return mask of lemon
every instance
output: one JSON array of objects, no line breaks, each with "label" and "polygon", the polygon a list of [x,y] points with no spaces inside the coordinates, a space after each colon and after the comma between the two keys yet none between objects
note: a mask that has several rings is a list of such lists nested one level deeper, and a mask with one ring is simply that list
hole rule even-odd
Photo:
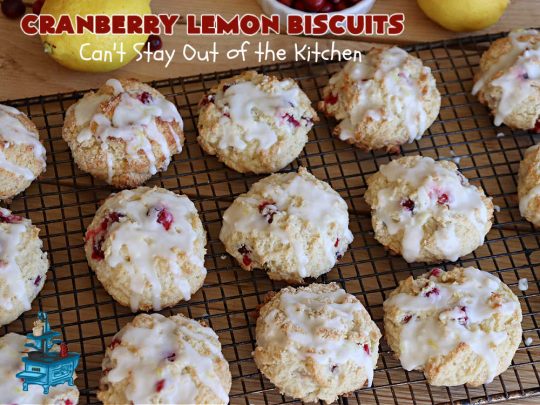
[{"label": "lemon", "polygon": [[429,18],[445,28],[449,30],[458,32],[482,30],[496,23],[501,17],[509,4],[509,0],[417,0],[419,6],[422,10]]},{"label": "lemon", "polygon": [[[140,50],[148,38],[148,34],[106,34],[98,35],[87,32],[80,35],[61,34],[57,35],[42,35],[41,38],[46,52],[59,63],[73,70],[92,72],[108,72],[119,68],[130,62],[137,54],[136,50]],[[85,16],[91,14],[119,15],[132,14],[142,15],[151,13],[150,0],[46,0],[41,11],[42,15],[49,14],[58,19],[61,14],[68,14],[75,25],[75,15]],[[135,47],[138,42],[142,45]],[[121,49],[125,54],[120,54]]]}]

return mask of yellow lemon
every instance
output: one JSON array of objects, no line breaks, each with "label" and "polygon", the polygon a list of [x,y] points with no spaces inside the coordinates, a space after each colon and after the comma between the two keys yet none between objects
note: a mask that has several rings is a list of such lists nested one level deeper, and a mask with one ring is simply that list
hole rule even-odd
[{"label": "yellow lemon", "polygon": [[[148,38],[148,34],[103,34],[99,35],[87,32],[79,35],[69,35],[65,33],[58,35],[42,35],[41,38],[44,44],[45,52],[62,65],[74,70],[90,72],[108,72],[119,68],[130,62],[137,54],[137,50],[141,49]],[[92,14],[119,15],[133,14],[142,15],[151,13],[150,0],[46,0],[41,11],[41,15],[50,14],[58,20],[59,16],[64,14],[69,15],[73,24],[75,24],[75,15],[86,16]]]},{"label": "yellow lemon", "polygon": [[417,0],[419,6],[422,10],[429,18],[445,28],[452,31],[460,32],[482,30],[496,23],[501,17],[505,11],[510,1],[508,0]]}]

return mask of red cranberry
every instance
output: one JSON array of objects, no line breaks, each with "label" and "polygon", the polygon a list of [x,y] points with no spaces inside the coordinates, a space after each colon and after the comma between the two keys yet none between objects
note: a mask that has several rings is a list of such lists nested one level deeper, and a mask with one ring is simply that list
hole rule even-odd
[{"label": "red cranberry", "polygon": [[33,3],[32,7],[32,11],[34,15],[35,14],[39,15],[44,4],[45,0],[37,0]]},{"label": "red cranberry", "polygon": [[540,134],[540,118],[536,123],[534,129],[532,131],[535,133]]},{"label": "red cranberry", "polygon": [[172,353],[170,354],[165,358],[170,362],[174,362],[176,359],[176,353]]},{"label": "red cranberry", "polygon": [[442,269],[438,268],[433,268],[430,273],[429,276],[430,277],[439,277],[441,275],[442,271]]},{"label": "red cranberry", "polygon": [[112,212],[103,220],[99,227],[92,229],[88,230],[85,236],[86,241],[93,239],[93,244],[92,259],[100,261],[104,259],[104,252],[102,248],[103,243],[109,227],[114,223],[118,222],[124,215],[116,212]]},{"label": "red cranberry", "polygon": [[447,194],[443,193],[438,198],[437,203],[441,205],[447,204],[449,200],[449,198]]},{"label": "red cranberry", "polygon": [[23,218],[20,216],[11,214],[7,215],[4,215],[1,211],[0,213],[0,223],[7,223],[9,224],[18,223],[22,222]]},{"label": "red cranberry", "polygon": [[242,245],[238,250],[239,253],[243,255],[242,261],[245,266],[250,266],[252,262],[251,258],[248,256],[251,254],[251,250],[249,249],[244,245]]},{"label": "red cranberry", "polygon": [[167,209],[163,208],[162,208],[159,213],[157,218],[157,222],[161,224],[167,232],[169,230],[171,226],[174,221],[174,217],[173,216]]},{"label": "red cranberry", "polygon": [[350,6],[343,2],[339,2],[334,5],[334,9],[337,11],[341,11],[346,9]]},{"label": "red cranberry", "polygon": [[147,92],[140,93],[137,97],[141,103],[146,104],[150,104],[153,100],[153,98],[151,94]]},{"label": "red cranberry", "polygon": [[285,119],[291,124],[295,127],[299,127],[301,125],[300,123],[295,117],[288,113],[287,113],[281,118]]},{"label": "red cranberry", "polygon": [[465,306],[461,306],[463,307],[460,307],[460,310],[463,314],[458,317],[457,319],[458,323],[462,325],[466,325],[468,321],[468,317]]},{"label": "red cranberry", "polygon": [[297,0],[293,3],[292,7],[300,11],[308,11],[305,5],[302,0]]},{"label": "red cranberry", "polygon": [[107,368],[103,370],[102,373],[104,376],[108,375],[111,370],[110,368]]},{"label": "red cranberry", "polygon": [[405,209],[412,212],[413,211],[415,207],[415,203],[411,199],[401,200],[401,206]]},{"label": "red cranberry", "polygon": [[333,105],[337,103],[338,101],[338,96],[333,94],[334,93],[330,93],[324,100],[325,103],[331,105]]},{"label": "red cranberry", "polygon": [[327,1],[325,1],[325,3],[319,8],[318,12],[323,13],[327,13],[331,12],[335,10],[335,6]]},{"label": "red cranberry", "polygon": [[281,3],[289,7],[291,7],[293,2],[293,0],[277,0]]},{"label": "red cranberry", "polygon": [[407,315],[403,318],[401,322],[402,324],[406,324],[412,319],[412,315],[410,314]]},{"label": "red cranberry", "polygon": [[271,201],[263,201],[258,207],[260,213],[267,221],[270,225],[273,221],[274,216],[278,211],[275,205],[275,202]]},{"label": "red cranberry", "polygon": [[162,41],[161,37],[158,35],[150,35],[148,38],[147,42],[146,47],[150,52],[154,52],[159,50],[162,49],[163,44]]},{"label": "red cranberry", "polygon": [[212,103],[214,103],[215,97],[213,94],[209,94],[204,96],[200,103],[200,106],[203,107],[208,105]]},{"label": "red cranberry", "polygon": [[364,344],[363,346],[363,350],[365,351],[367,355],[370,355],[371,354],[370,349],[368,344]]},{"label": "red cranberry", "polygon": [[436,287],[435,287],[430,290],[426,292],[425,292],[424,296],[429,298],[432,295],[436,296],[440,294],[440,290]]},{"label": "red cranberry", "polygon": [[163,378],[156,383],[155,389],[157,393],[161,392],[165,385],[165,381]]},{"label": "red cranberry", "polygon": [[34,281],[34,285],[37,286],[40,284],[42,278],[39,274]]},{"label": "red cranberry", "polygon": [[325,5],[326,1],[324,0],[303,0],[303,3],[307,11],[318,12],[320,12],[321,8]]},{"label": "red cranberry", "polygon": [[340,239],[338,238],[337,238],[334,244],[334,247],[337,248],[339,244]]},{"label": "red cranberry", "polygon": [[114,350],[117,346],[121,344],[121,340],[116,338],[115,339],[114,338],[110,344],[109,343],[109,348],[112,350]]},{"label": "red cranberry", "polygon": [[24,15],[26,10],[24,4],[22,0],[4,0],[1,6],[1,10],[6,17],[12,19],[16,19],[20,18]]},{"label": "red cranberry", "polygon": [[252,263],[252,261],[250,257],[246,255],[244,256],[243,257],[242,261],[245,266],[250,266]]},{"label": "red cranberry", "polygon": [[70,399],[66,399],[64,402],[65,405],[73,405],[73,403]]},{"label": "red cranberry", "polygon": [[226,84],[224,86],[223,84],[222,90],[224,94],[231,86],[230,84]]},{"label": "red cranberry", "polygon": [[330,371],[331,369],[332,374],[333,373],[338,369],[338,365],[332,365]]}]

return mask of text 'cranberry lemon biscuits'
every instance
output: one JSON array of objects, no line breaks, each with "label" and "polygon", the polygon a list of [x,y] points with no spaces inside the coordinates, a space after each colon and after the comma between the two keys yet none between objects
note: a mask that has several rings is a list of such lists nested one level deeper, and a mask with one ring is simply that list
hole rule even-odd
[{"label": "text 'cranberry lemon biscuits'", "polygon": [[89,264],[106,290],[122,305],[130,306],[133,311],[142,310],[157,310],[174,305],[181,300],[188,300],[203,284],[206,274],[204,262],[206,235],[194,204],[185,196],[160,188],[139,187],[133,190],[126,190],[110,196],[98,210],[86,233],[85,240],[85,251]]},{"label": "text 'cranberry lemon biscuits'", "polygon": [[254,184],[248,192],[237,197],[223,215],[223,225],[219,236],[229,254],[236,258],[244,270],[251,271],[256,268],[265,270],[271,279],[287,281],[293,283],[301,283],[305,277],[316,277],[328,272],[347,249],[348,245],[353,241],[353,236],[348,227],[349,219],[346,202],[326,183],[317,179],[304,168],[300,168],[298,173],[275,174],[265,178]]},{"label": "text 'cranberry lemon biscuits'", "polygon": [[288,165],[300,154],[308,139],[308,133],[318,118],[307,96],[292,79],[279,80],[274,77],[263,75],[253,71],[247,71],[242,74],[223,81],[206,95],[200,103],[200,114],[198,123],[199,135],[198,140],[202,148],[211,155],[217,155],[218,159],[231,168],[239,172],[270,173],[277,171]]},{"label": "text 'cranberry lemon biscuits'", "polygon": [[80,169],[107,183],[119,188],[135,187],[143,183],[157,172],[166,170],[174,154],[181,152],[184,140],[183,129],[183,122],[174,104],[165,99],[163,95],[151,87],[136,80],[123,80],[109,79],[103,87],[96,92],[87,93],[83,98],[69,108],[67,112],[62,135],[70,147],[75,161]]},{"label": "text 'cranberry lemon biscuits'", "polygon": [[[28,391],[24,391],[21,379],[16,377],[17,373],[24,370],[24,364],[22,359],[31,349],[24,347],[27,340],[26,336],[13,333],[9,333],[0,338],[0,403],[5,404],[23,404],[46,405],[77,405],[79,397],[79,392],[76,386],[69,386],[67,382],[59,385],[51,386],[48,394],[43,394],[43,387],[39,385],[33,384],[28,384]],[[52,351],[59,351],[59,346],[53,346]]]},{"label": "text 'cranberry lemon biscuits'", "polygon": [[540,32],[533,30],[518,30],[510,33],[507,37],[496,40],[481,57],[479,70],[475,76],[475,82],[472,93],[478,96],[479,100],[490,108],[494,118],[494,123],[498,126],[503,123],[512,128],[525,129],[535,129],[540,133]]},{"label": "text 'cranberry lemon biscuits'", "polygon": [[8,209],[0,208],[0,325],[6,325],[18,318],[23,312],[31,309],[31,304],[43,287],[48,269],[47,255],[42,249],[43,244],[39,237],[39,228],[33,225],[30,220],[13,214]]},{"label": "text 'cranberry lemon biscuits'", "polygon": [[331,403],[340,395],[346,394],[361,388],[365,385],[371,386],[378,357],[378,344],[381,333],[361,303],[353,295],[348,294],[335,283],[325,284],[314,284],[296,289],[291,287],[284,288],[274,296],[261,308],[256,327],[256,348],[253,355],[258,368],[284,394],[310,402],[321,400]]},{"label": "text 'cranberry lemon biscuits'", "polygon": [[46,169],[46,151],[39,139],[39,134],[37,129],[33,122],[22,112],[14,108],[0,104],[0,199],[8,199],[15,196],[30,186],[31,182],[37,178]]},{"label": "text 'cranberry lemon biscuits'", "polygon": [[203,324],[187,318],[180,314],[168,318],[158,314],[140,314],[115,335],[105,354],[102,364],[103,374],[97,396],[105,405],[128,404],[228,404],[232,378],[228,364],[223,355],[218,337],[212,329]]},{"label": "text 'cranberry lemon biscuits'", "polygon": [[329,116],[336,118],[340,123],[334,130],[334,134],[344,141],[366,150],[384,149],[393,152],[401,145],[419,139],[435,120],[440,110],[441,98],[436,86],[436,82],[429,67],[424,66],[421,60],[396,47],[385,49],[373,49],[364,56],[360,62],[349,61],[343,69],[332,77],[323,92],[324,99],[319,104],[319,109]]},{"label": "text 'cranberry lemon biscuits'", "polygon": [[465,384],[476,386],[490,382],[508,368],[521,340],[522,329],[521,325],[522,315],[519,301],[512,291],[495,276],[472,267],[452,269],[449,273],[437,268],[415,280],[412,276],[401,282],[384,303],[384,322],[386,339],[406,370],[422,370],[429,384],[439,386],[451,386]]},{"label": "text 'cranberry lemon biscuits'", "polygon": [[365,198],[372,211],[372,223],[376,239],[394,253],[402,255],[407,262],[439,262],[445,260],[454,261],[461,257],[470,253],[483,244],[485,236],[492,226],[493,206],[491,199],[485,196],[483,190],[473,185],[457,170],[457,166],[451,161],[435,161],[431,158],[419,156],[408,156],[399,158],[381,166],[379,171],[369,178]]},{"label": "text 'cranberry lemon biscuits'", "polygon": [[519,169],[518,186],[518,190],[519,206],[521,215],[536,226],[540,226],[540,145],[535,145],[526,150],[524,158],[520,163]]}]

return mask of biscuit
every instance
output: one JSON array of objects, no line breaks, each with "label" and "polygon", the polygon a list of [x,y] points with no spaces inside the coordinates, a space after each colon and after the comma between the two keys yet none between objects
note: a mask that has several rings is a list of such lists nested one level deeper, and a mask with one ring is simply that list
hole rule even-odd
[{"label": "biscuit", "polygon": [[481,57],[479,70],[475,73],[473,95],[477,95],[480,102],[489,107],[494,117],[494,122],[497,127],[503,123],[512,128],[523,129],[533,129],[540,133],[540,32],[536,30],[517,30],[512,32],[506,37],[494,41],[487,51]]},{"label": "biscuit", "polygon": [[362,57],[361,61],[349,61],[342,70],[333,76],[323,91],[323,99],[319,104],[319,110],[340,121],[333,133],[340,139],[365,150],[386,150],[394,153],[400,145],[418,140],[435,120],[440,110],[441,98],[436,86],[436,82],[429,67],[423,65],[422,61],[397,47],[386,48],[375,48]]},{"label": "biscuit", "polygon": [[521,215],[536,226],[540,226],[540,145],[535,145],[526,150],[524,158],[520,163],[518,181],[518,189],[519,207]]},{"label": "biscuit", "polygon": [[473,185],[457,170],[457,166],[451,161],[435,161],[431,158],[419,156],[408,156],[399,158],[381,166],[379,171],[369,178],[365,199],[371,208],[373,229],[377,240],[394,253],[402,255],[407,262],[439,262],[444,260],[455,261],[460,257],[467,255],[483,244],[485,236],[491,228],[494,208],[491,199],[485,196],[483,190]]},{"label": "biscuit", "polygon": [[331,270],[353,240],[353,236],[348,227],[349,219],[346,202],[326,183],[317,179],[304,168],[300,168],[298,173],[274,174],[255,183],[247,193],[240,195],[224,213],[222,229],[219,236],[229,254],[233,256],[244,270],[251,271],[256,268],[265,270],[272,280],[285,280],[291,283],[302,283],[305,277],[317,277]]},{"label": "biscuit", "polygon": [[34,123],[22,112],[14,108],[0,104],[0,199],[5,200],[13,197],[28,188],[32,182],[46,169],[46,151],[39,139],[39,133]]},{"label": "biscuit", "polygon": [[185,317],[181,314],[169,317],[158,314],[140,314],[118,332],[107,349],[102,364],[103,372],[97,397],[106,405],[126,404],[228,404],[232,378],[228,364],[221,351],[221,345],[215,332],[205,325]]},{"label": "biscuit", "polygon": [[429,384],[437,386],[451,386],[467,384],[473,387],[488,383],[508,368],[521,340],[522,330],[521,326],[522,314],[519,302],[514,293],[495,276],[472,267],[452,269],[449,273],[437,268],[415,279],[410,277],[400,283],[384,303],[384,323],[386,340],[406,370],[422,370]]},{"label": "biscuit", "polygon": [[343,395],[372,384],[374,370],[378,359],[378,344],[381,334],[378,328],[360,302],[353,295],[348,294],[335,283],[325,284],[315,284],[298,288],[288,287],[281,290],[262,307],[256,325],[256,336],[257,346],[253,355],[258,368],[282,393],[307,402],[323,400],[329,403],[335,401],[339,395]]},{"label": "biscuit", "polygon": [[184,143],[183,122],[174,104],[170,102],[159,92],[151,87],[136,80],[121,80],[111,79],[96,92],[90,92],[67,110],[62,135],[72,151],[73,158],[81,170],[89,173],[94,177],[118,188],[138,187],[156,173],[167,169],[173,155],[181,152]]},{"label": "biscuit", "polygon": [[279,170],[291,163],[300,154],[308,139],[308,133],[318,118],[307,96],[292,79],[279,80],[274,77],[263,75],[253,71],[248,71],[236,76],[225,80],[211,90],[201,101],[198,125],[199,134],[198,141],[201,146],[208,154],[217,156],[220,161],[238,172],[271,173]]},{"label": "biscuit", "polygon": [[33,225],[30,220],[13,214],[8,209],[0,208],[0,325],[9,324],[19,317],[23,312],[31,309],[31,304],[43,287],[45,282],[48,265],[47,255],[42,249],[43,244],[39,237],[39,228]]},{"label": "biscuit", "polygon": [[125,190],[108,198],[98,210],[86,233],[85,240],[85,251],[89,264],[104,287],[120,304],[131,307],[132,311],[143,310],[157,310],[175,305],[181,300],[187,300],[202,286],[207,272],[204,266],[206,235],[194,204],[185,196],[160,188],[139,187],[133,190]]}]

